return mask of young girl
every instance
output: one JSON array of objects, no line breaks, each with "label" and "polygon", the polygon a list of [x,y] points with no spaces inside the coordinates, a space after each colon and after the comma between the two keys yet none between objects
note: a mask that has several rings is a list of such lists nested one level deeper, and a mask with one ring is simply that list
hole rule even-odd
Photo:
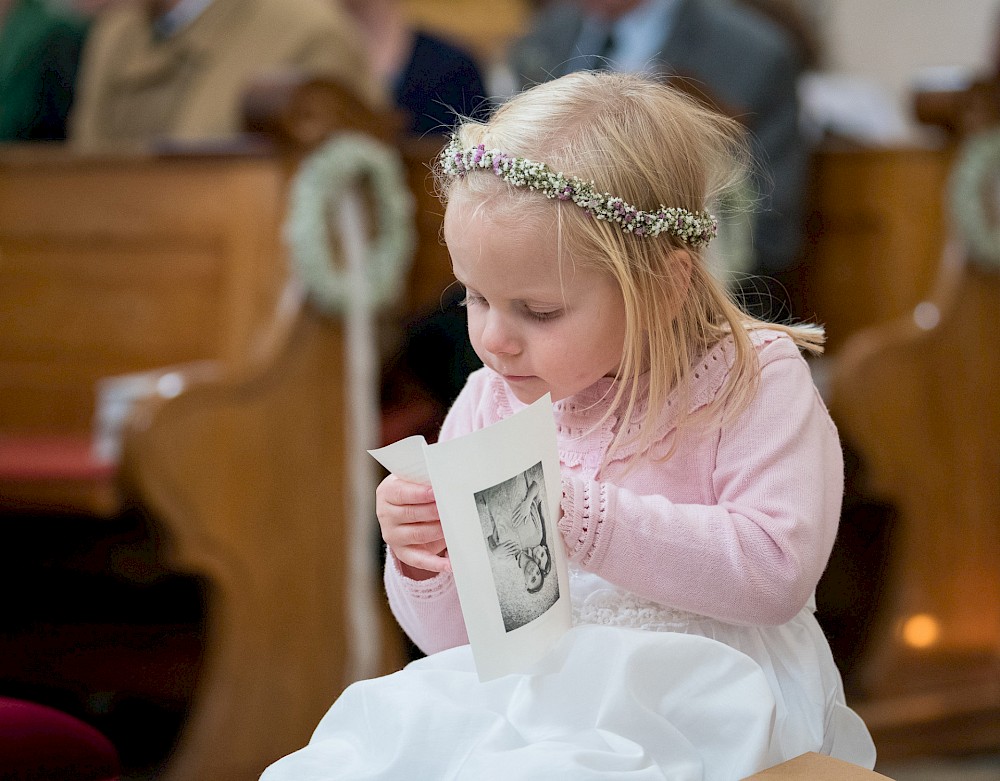
[{"label": "young girl", "polygon": [[266,781],[340,778],[737,779],[811,750],[872,768],[875,750],[864,724],[844,703],[841,680],[814,612],[813,593],[836,535],[843,481],[839,439],[799,350],[820,350],[820,329],[769,325],[744,316],[705,269],[702,255],[716,228],[706,208],[731,180],[732,163],[748,159],[737,126],[661,85],[636,76],[600,72],[572,74],[520,93],[485,123],[462,123],[441,161],[440,179],[446,207],[444,232],[457,280],[465,287],[471,342],[486,366],[472,374],[443,426],[442,440],[493,424],[550,392],[557,423],[562,476],[560,531],[569,559],[574,626],[544,660],[526,673],[478,683],[431,489],[390,476],[377,489],[377,514],[390,554],[384,578],[393,612],[407,633],[428,656],[395,675],[350,686],[322,720],[308,746],[268,769]]}]

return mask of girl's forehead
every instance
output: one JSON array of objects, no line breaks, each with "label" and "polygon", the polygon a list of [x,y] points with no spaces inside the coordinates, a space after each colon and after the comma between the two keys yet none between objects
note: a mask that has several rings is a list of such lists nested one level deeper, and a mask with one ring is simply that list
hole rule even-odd
[{"label": "girl's forehead", "polygon": [[466,223],[477,222],[488,228],[508,229],[529,226],[549,227],[555,221],[555,207],[542,196],[525,198],[523,193],[509,194],[499,187],[481,191],[474,191],[466,187],[456,187],[449,199],[446,209],[446,220],[450,214],[456,220]]},{"label": "girl's forehead", "polygon": [[[526,293],[554,289],[561,290],[574,276],[574,265],[559,248],[557,224],[554,218],[532,215],[519,219],[503,210],[490,210],[490,203],[478,203],[467,199],[450,201],[446,209],[444,234],[456,276],[465,284],[485,286],[502,281],[504,289],[516,287]],[[543,209],[549,205],[541,198]]]},{"label": "girl's forehead", "polygon": [[450,249],[454,244],[490,246],[495,248],[520,243],[547,243],[554,238],[556,228],[555,220],[544,214],[544,202],[542,214],[533,213],[528,209],[512,209],[510,204],[496,199],[483,200],[466,197],[449,200],[445,213],[444,235]]}]

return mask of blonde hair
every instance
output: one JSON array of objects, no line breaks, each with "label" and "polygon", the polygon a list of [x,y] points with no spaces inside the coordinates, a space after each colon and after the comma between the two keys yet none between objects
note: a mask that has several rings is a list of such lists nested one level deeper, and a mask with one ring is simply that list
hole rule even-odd
[{"label": "blonde hair", "polygon": [[[678,393],[678,436],[696,423],[728,421],[746,408],[757,389],[760,366],[748,332],[761,327],[786,332],[801,349],[822,352],[823,329],[812,325],[777,325],[756,320],[742,311],[706,267],[702,249],[686,245],[673,236],[641,237],[625,233],[615,224],[593,218],[575,204],[546,199],[530,189],[519,189],[490,174],[476,173],[452,178],[438,171],[439,192],[445,204],[457,189],[477,200],[496,219],[548,219],[556,209],[559,256],[603,271],[616,281],[623,295],[626,322],[624,348],[614,397],[605,418],[618,411],[629,421],[641,402],[641,377],[648,371],[647,411],[655,417],[673,392]],[[459,145],[467,150],[481,143],[506,154],[546,163],[551,169],[584,179],[642,209],[678,207],[694,212],[707,211],[717,198],[749,174],[752,161],[742,126],[662,83],[639,75],[607,72],[577,72],[528,89],[501,106],[487,122],[464,121],[455,129]],[[734,342],[734,362],[725,384],[712,402],[691,414],[691,381],[697,360],[727,337]],[[642,426],[638,435],[642,450],[652,444],[656,427]],[[607,457],[626,442],[629,427],[620,426]]]}]

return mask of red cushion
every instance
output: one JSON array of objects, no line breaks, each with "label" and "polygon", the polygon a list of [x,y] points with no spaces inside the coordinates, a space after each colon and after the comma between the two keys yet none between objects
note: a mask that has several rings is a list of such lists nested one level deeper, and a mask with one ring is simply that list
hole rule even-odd
[{"label": "red cushion", "polygon": [[0,435],[0,479],[11,480],[45,480],[49,479],[92,480],[111,479],[116,467],[111,463],[98,460],[93,452],[92,439],[88,436]]},{"label": "red cushion", "polygon": [[120,767],[118,754],[112,743],[95,728],[63,712],[43,705],[0,696],[0,766],[3,778],[10,781],[61,781],[112,781],[118,778]]}]

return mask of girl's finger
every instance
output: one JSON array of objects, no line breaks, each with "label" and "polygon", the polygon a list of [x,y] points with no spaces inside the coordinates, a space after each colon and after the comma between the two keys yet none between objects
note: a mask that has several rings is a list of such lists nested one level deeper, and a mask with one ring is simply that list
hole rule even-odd
[{"label": "girl's finger", "polygon": [[425,545],[443,541],[443,535],[440,523],[435,521],[397,525],[383,531],[383,538],[389,546],[406,547],[417,545]]},{"label": "girl's finger", "polygon": [[388,503],[396,505],[425,504],[434,502],[434,496],[432,486],[402,480],[394,475],[389,475],[378,487],[376,491],[377,496],[381,495]]},{"label": "girl's finger", "polygon": [[450,560],[445,556],[438,555],[419,548],[405,548],[398,550],[394,550],[396,557],[402,562],[416,569],[434,572],[451,572]]},{"label": "girl's finger", "polygon": [[386,525],[401,525],[433,521],[437,521],[439,517],[436,503],[414,504],[399,505],[380,501],[376,501],[376,514],[381,524]]}]

